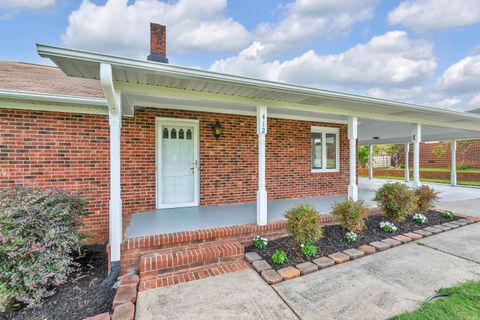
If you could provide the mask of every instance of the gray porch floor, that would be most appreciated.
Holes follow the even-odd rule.
[[[240,204],[214,206],[208,206],[168,209],[164,209],[134,214],[126,232],[126,238],[155,235],[176,232],[255,223],[256,219],[256,203]],[[276,200],[268,202],[268,222],[283,219],[284,213],[296,204],[305,203],[313,205],[320,214],[330,214],[333,203],[345,200],[346,196],[330,196],[311,198]],[[480,188],[454,187],[447,185],[428,183],[440,193],[440,203],[446,203],[451,201],[466,200],[480,198]],[[359,178],[359,199],[363,200],[369,207],[374,207],[375,203],[371,200],[374,196],[375,190],[389,180]]]

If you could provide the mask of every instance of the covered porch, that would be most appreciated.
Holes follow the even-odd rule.
[[[248,203],[240,204],[162,209],[134,214],[127,228],[125,239],[162,234],[232,226],[237,225],[256,224],[256,203]],[[339,202],[346,199],[347,195],[308,198],[286,199],[268,201],[268,221],[276,221],[284,219],[284,213],[297,204],[310,204],[321,214],[329,214],[335,202]],[[480,198],[480,188],[464,187],[455,187],[450,185],[430,183],[428,184],[440,193],[439,204],[462,200],[467,200]],[[368,206],[373,208],[377,206],[372,199],[377,189],[387,182],[398,182],[398,180],[392,180],[360,178],[358,197]]]

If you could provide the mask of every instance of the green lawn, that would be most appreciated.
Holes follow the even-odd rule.
[[[450,184],[450,180],[449,179],[445,179],[425,178],[420,178],[421,181],[424,182],[441,183],[446,184]],[[460,185],[473,186],[480,186],[480,181],[458,181],[456,182]],[[401,180],[405,179],[403,177],[393,176],[374,176],[374,178],[383,179],[388,179]]]
[[[451,168],[433,168],[424,167],[420,168],[420,171],[443,171],[450,172],[451,170]],[[480,172],[480,169],[467,169],[461,170],[463,169],[457,169],[457,172]],[[384,170],[393,170],[404,169],[402,168],[396,168],[398,169],[392,168],[384,168],[386,169],[381,168]],[[412,168],[409,169],[412,170]]]
[[[454,294],[449,297],[443,298],[439,298],[425,304],[415,311],[402,314],[394,318],[396,320],[449,320],[453,319],[464,320],[469,320],[480,319],[480,297],[469,297],[458,294]],[[463,293],[467,294],[480,295],[480,282],[467,282],[467,283],[454,287],[439,290],[439,293]]]

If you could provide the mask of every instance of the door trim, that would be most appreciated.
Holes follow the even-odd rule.
[[[156,188],[155,192],[156,196],[156,208],[159,209],[187,207],[199,206],[200,192],[200,165],[199,142],[199,120],[156,117],[155,138],[155,172],[156,170],[155,179],[155,184]],[[194,200],[193,202],[177,204],[162,204],[161,194],[162,196],[161,183],[162,176],[161,174],[162,162],[161,151],[162,153],[161,132],[162,125],[191,125],[194,129],[193,139],[194,157],[194,162],[196,161],[197,165],[194,171]]]

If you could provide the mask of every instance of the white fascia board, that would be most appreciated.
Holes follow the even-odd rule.
[[[466,113],[462,112],[419,105],[363,96],[332,91],[318,89],[263,80],[254,79],[246,77],[236,76],[208,71],[183,67],[169,64],[164,64],[153,62],[120,57],[80,50],[64,48],[40,44],[37,44],[37,51],[40,56],[52,59],[53,61],[57,58],[71,59],[81,61],[86,61],[111,64],[112,67],[127,68],[156,72],[185,79],[204,80],[248,86],[252,86],[287,93],[293,93],[316,97],[347,101],[357,103],[373,104],[402,110],[449,115],[471,120],[476,120],[480,122],[480,115]]]
[[[56,95],[50,94],[45,94],[25,92],[14,91],[0,90],[0,98],[9,99],[26,100],[30,101],[51,102],[56,103],[75,104],[82,105],[103,106],[107,106],[107,101],[103,98],[96,98],[73,96]]]

